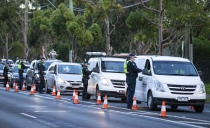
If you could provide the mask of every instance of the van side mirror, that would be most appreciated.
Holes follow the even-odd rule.
[[[151,71],[146,69],[143,69],[142,74],[146,75],[150,75],[151,77]]]
[[[98,73],[99,73],[99,68],[95,68],[97,67],[93,68],[93,70],[91,71]]]

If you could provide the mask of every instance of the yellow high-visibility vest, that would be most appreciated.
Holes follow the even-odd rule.
[[[127,69],[127,65],[130,61],[131,60],[127,60],[124,64],[124,71],[127,75],[128,72]]]

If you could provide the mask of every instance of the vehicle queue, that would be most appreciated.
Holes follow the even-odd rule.
[[[132,53],[128,58],[112,56],[113,57],[101,56],[90,57],[88,62],[84,63],[84,64],[63,62],[57,59],[47,60],[43,58],[40,60],[35,60],[31,62],[30,66],[28,66],[24,80],[28,90],[30,90],[31,85],[36,84],[40,93],[43,93],[42,87],[46,91],[44,92],[49,93],[53,91],[53,87],[55,86],[56,91],[60,90],[61,94],[71,93],[76,89],[79,93],[83,93],[83,100],[88,100],[91,96],[95,96],[97,100],[99,92],[103,100],[104,96],[121,98],[122,102],[127,100],[127,108],[130,109],[133,103],[133,97],[136,97],[137,100],[141,102],[146,102],[149,109],[154,110],[157,106],[162,104],[162,101],[165,101],[167,105],[170,105],[172,109],[177,109],[178,106],[194,106],[196,112],[202,112],[204,108],[206,96],[205,87],[194,65],[188,60],[180,57],[158,56],[134,56]],[[17,65],[14,65],[12,73],[16,71]],[[4,69],[4,65],[0,63],[0,70]],[[17,77],[11,77],[9,82],[13,81],[12,79]]]

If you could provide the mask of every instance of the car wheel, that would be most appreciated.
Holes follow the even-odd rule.
[[[196,112],[198,113],[202,113],[204,108],[204,105],[199,105],[201,106],[194,106]]]
[[[124,98],[121,98],[121,100],[124,104],[126,101],[126,97],[122,97]]]
[[[157,107],[156,103],[155,105],[154,102],[153,96],[151,92],[150,91],[147,97],[147,105],[150,110],[155,110]]]
[[[50,93],[50,91],[47,84],[47,82],[46,80],[45,87],[45,91],[46,93]]]
[[[176,111],[178,106],[176,105],[171,105],[171,109],[174,111]]]

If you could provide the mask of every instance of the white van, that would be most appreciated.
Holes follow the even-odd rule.
[[[88,69],[91,71],[93,71],[90,76],[90,78],[88,81],[88,86],[87,93],[89,94],[88,98],[91,96],[89,95],[93,95],[97,97],[98,92],[100,92],[102,97],[106,95],[110,97],[118,97],[123,99],[121,100],[125,100],[125,81],[126,79],[124,71],[124,65],[125,59],[121,58],[109,57],[96,57],[94,58],[90,58],[88,62]]]
[[[138,56],[135,59],[136,65],[137,63],[138,68],[143,69],[143,72],[138,74],[138,77],[136,81],[136,88],[135,95],[138,101],[146,102],[150,110],[155,109],[157,106],[162,104],[162,101],[166,101],[166,105],[171,105],[172,109],[176,109],[178,105],[179,106],[194,106],[196,112],[203,112],[206,97],[205,86],[201,80],[197,71],[195,67],[189,60],[182,58],[178,57],[160,56]]]

